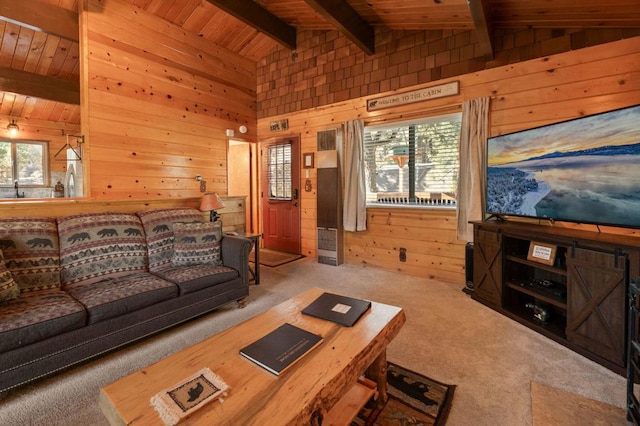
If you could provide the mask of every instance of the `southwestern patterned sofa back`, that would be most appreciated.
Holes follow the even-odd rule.
[[[238,301],[242,307],[249,290],[248,257],[252,246],[248,239],[233,237],[223,238],[219,224],[202,221],[201,212],[191,208],[152,209],[134,214],[116,212],[79,214],[55,218],[14,218],[0,219],[0,393],[7,390],[96,356],[210,311],[229,302]],[[149,259],[158,259],[151,269]]]

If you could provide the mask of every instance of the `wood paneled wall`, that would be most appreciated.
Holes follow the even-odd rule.
[[[195,198],[173,199],[161,199],[105,200],[69,199],[34,200],[27,199],[15,201],[0,201],[0,218],[15,217],[57,217],[81,213],[106,212],[119,212],[134,213],[145,210],[157,208],[190,207],[198,209],[200,205],[201,197]],[[224,231],[230,231],[245,232],[245,196],[238,197],[221,197],[226,207],[218,210]],[[209,212],[203,212],[203,220],[209,220]]]
[[[86,139],[87,172],[85,176],[85,194],[95,199],[162,198],[184,198],[200,196],[200,184],[194,178],[200,174],[207,183],[207,190],[227,194],[227,139],[225,130],[245,125],[248,129],[247,140],[256,140],[256,64],[131,5],[118,0],[83,0],[80,13],[82,61],[81,66],[82,127]]]
[[[261,140],[277,135],[268,129],[271,120],[288,119],[289,127],[287,132],[301,134],[302,152],[316,152],[316,132],[339,126],[347,120],[363,119],[368,125],[438,114],[445,111],[459,110],[463,100],[491,96],[490,132],[492,136],[636,104],[640,102],[640,37],[632,38],[467,74],[405,89],[410,90],[459,79],[461,87],[461,95],[381,110],[370,113],[366,110],[366,98],[362,97],[258,120],[258,133]],[[378,267],[408,274],[435,278],[464,285],[464,241],[456,240],[455,223],[456,219],[454,211],[381,208],[368,209],[368,231],[360,233],[345,233],[345,259],[347,263]],[[314,257],[316,253],[316,197],[314,192],[301,192],[303,254]],[[605,232],[639,234],[640,230],[601,228]],[[400,263],[398,250],[401,246],[407,248],[407,263]],[[315,172],[313,168],[312,183],[316,187]],[[379,93],[386,96],[394,92]],[[304,186],[303,177],[299,185]]]
[[[156,199],[110,200],[68,199],[51,199],[47,200],[29,199],[13,201],[0,201],[0,217],[57,217],[81,213],[104,212],[122,212],[133,213],[144,210],[154,208],[188,207],[199,208],[200,198],[190,198],[188,199],[168,199],[160,200]]]

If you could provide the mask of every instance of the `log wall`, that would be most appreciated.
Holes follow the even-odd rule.
[[[316,152],[316,132],[338,127],[345,121],[362,117],[369,125],[459,110],[462,100],[490,95],[492,136],[634,104],[640,99],[640,37],[588,47],[609,40],[600,38],[594,41],[582,34],[504,33],[493,68],[476,71],[475,41],[463,33],[442,34],[436,40],[427,32],[423,41],[407,33],[397,39],[383,40],[389,46],[367,65],[332,58],[326,37],[320,47],[314,37],[303,39],[295,64],[289,52],[280,51],[257,65],[120,0],[84,0],[80,2],[82,131],[85,136],[85,194],[91,199],[75,205],[52,200],[52,209],[42,206],[45,212],[70,211],[129,201],[152,205],[196,205],[201,194],[195,176],[201,174],[208,185],[207,190],[227,194],[227,138],[224,130],[247,126],[246,140],[261,140],[293,134],[301,134],[301,153]],[[464,283],[464,242],[455,240],[455,212],[448,210],[427,210],[380,208],[369,210],[370,229],[366,233],[345,235],[347,263],[370,265],[409,274]],[[420,88],[455,80],[461,83],[461,95],[367,113],[365,103],[367,98]],[[303,255],[316,256],[316,169],[310,170],[314,191],[301,193]],[[287,118],[289,130],[271,133],[269,122]],[[398,262],[399,244],[407,248],[407,263]],[[345,78],[360,88],[360,92],[341,86]],[[271,78],[263,72],[275,72],[292,78]],[[610,232],[636,233],[632,230],[606,229]],[[349,67],[349,77],[339,71]]]
[[[258,120],[258,132],[260,141],[276,135],[268,129],[270,121],[288,119],[289,129],[285,133],[301,134],[302,153],[316,151],[316,135],[318,131],[338,127],[345,121],[361,118],[369,125],[437,114],[459,109],[463,100],[491,96],[490,136],[493,136],[636,104],[640,101],[640,36],[628,39],[480,71],[411,87],[397,92],[411,90],[456,80],[460,80],[460,95],[371,112],[366,111],[366,100],[372,97],[360,97],[332,104],[264,118]],[[369,230],[361,233],[345,233],[345,262],[352,264],[377,267],[408,274],[435,278],[464,285],[464,241],[456,241],[455,224],[455,212],[450,210],[424,210],[401,208],[370,208],[368,212]],[[303,255],[316,256],[316,191],[301,193]],[[600,227],[603,232],[616,232],[637,235],[639,230]],[[401,246],[407,248],[407,263],[400,263],[398,250]],[[312,185],[316,187],[316,169],[312,169]],[[396,92],[388,91],[375,96],[389,95]],[[299,186],[304,187],[304,175]],[[570,224],[558,224],[568,226],[579,226]]]
[[[85,175],[85,194],[94,199],[163,198],[186,198],[200,196],[200,184],[194,178],[200,174],[207,183],[207,190],[227,195],[227,144],[226,129],[237,129],[241,125],[248,127],[247,140],[256,140],[256,64],[138,8],[119,0],[86,0],[81,3],[80,17],[82,61],[81,67],[82,128],[86,138],[87,169]]]

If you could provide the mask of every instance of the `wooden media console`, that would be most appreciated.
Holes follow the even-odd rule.
[[[626,356],[627,290],[629,279],[640,275],[640,238],[630,236],[571,229],[558,226],[547,226],[516,221],[489,220],[484,222],[474,222],[473,275],[473,298],[478,301],[543,334],[620,374],[626,374]]]

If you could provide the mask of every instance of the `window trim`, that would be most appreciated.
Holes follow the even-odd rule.
[[[11,143],[11,148],[12,176],[10,184],[4,184],[0,183],[0,188],[13,188],[15,180],[19,180],[17,165],[17,144],[33,144],[42,146],[42,160],[43,180],[43,184],[31,184],[18,182],[21,188],[45,188],[50,187],[50,171],[49,148],[49,141],[42,140],[22,139],[13,139],[4,137],[0,137],[0,142],[7,143]]]

